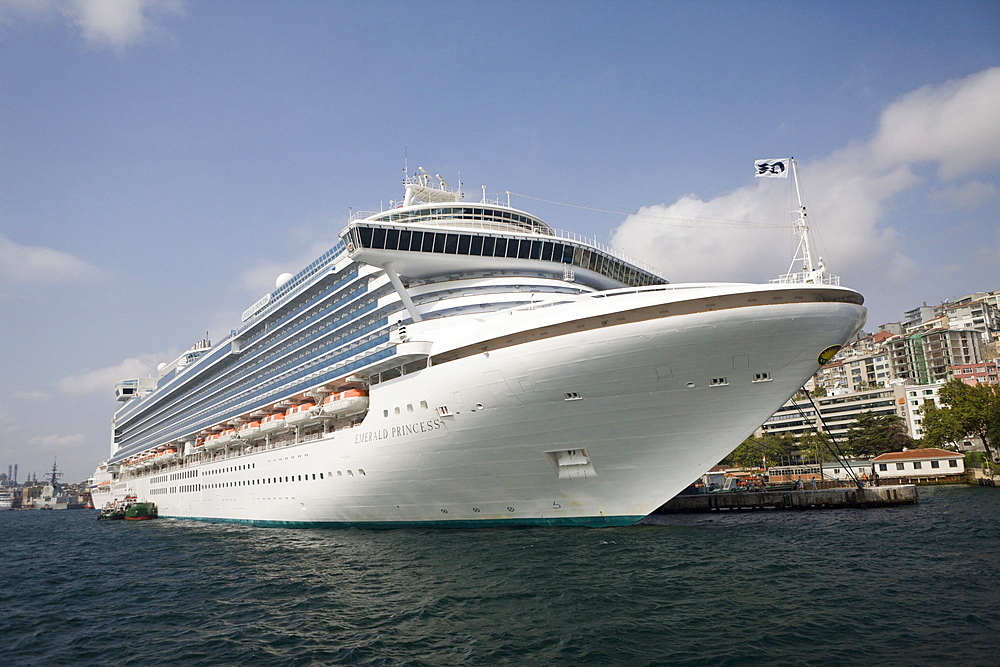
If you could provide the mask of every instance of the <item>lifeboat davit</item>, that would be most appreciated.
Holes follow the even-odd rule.
[[[345,417],[361,413],[368,409],[369,399],[367,395],[364,391],[357,389],[350,389],[343,392],[329,395],[324,399],[322,407],[322,414],[336,418]]]
[[[283,412],[266,416],[261,422],[260,429],[263,432],[278,430],[284,428],[285,424],[286,414]]]
[[[312,402],[308,402],[302,404],[290,407],[286,414],[285,423],[291,425],[297,425],[317,421],[318,415],[312,410],[317,406]]]

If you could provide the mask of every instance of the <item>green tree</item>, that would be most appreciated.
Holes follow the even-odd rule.
[[[770,464],[788,460],[797,446],[794,437],[788,434],[765,434],[759,437],[751,437],[747,439],[722,461],[735,467],[760,467],[765,460]]]
[[[889,452],[900,451],[905,447],[912,447],[914,443],[913,439],[909,436],[902,418],[896,415],[876,415],[870,412],[863,412],[858,415],[855,425],[848,431],[846,441],[842,446],[844,453],[850,456],[868,458]]]
[[[948,408],[940,408],[931,400],[926,400],[922,409],[922,419],[921,426],[923,434],[920,444],[921,447],[938,447],[956,442],[965,436],[965,431],[958,421],[954,412]]]
[[[938,412],[948,411],[947,415],[936,415],[935,420],[951,425],[948,428],[961,432],[960,436],[977,436],[983,441],[989,460],[995,460],[993,451],[1000,446],[1000,386],[984,384],[968,385],[954,378],[943,385],[939,392],[939,399],[948,407]],[[934,442],[938,442],[950,432],[947,427],[934,432]],[[933,426],[939,425],[932,421]]]
[[[835,461],[836,459],[829,445],[829,436],[821,432],[804,433],[799,439],[798,444],[799,452],[802,459],[806,461],[827,462]]]

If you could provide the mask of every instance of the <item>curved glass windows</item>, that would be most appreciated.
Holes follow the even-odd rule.
[[[353,242],[355,247],[385,250],[536,260],[568,264],[598,273],[629,286],[640,286],[664,284],[664,280],[655,274],[637,267],[595,248],[550,240],[518,238],[462,233],[407,230],[356,225],[347,230],[345,237]]]

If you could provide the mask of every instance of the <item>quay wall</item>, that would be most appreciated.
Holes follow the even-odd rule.
[[[916,485],[894,485],[877,487],[842,487],[833,489],[703,493],[677,496],[652,513],[661,514],[692,512],[705,512],[729,510],[774,509],[792,510],[797,509],[881,507],[916,503],[918,499]]]

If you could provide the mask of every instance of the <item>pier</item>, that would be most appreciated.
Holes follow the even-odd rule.
[[[689,513],[734,510],[755,510],[759,509],[796,510],[834,508],[867,508],[914,504],[918,502],[917,488],[913,485],[872,487],[845,487],[811,490],[770,490],[703,493],[676,496],[652,513],[655,514]]]

